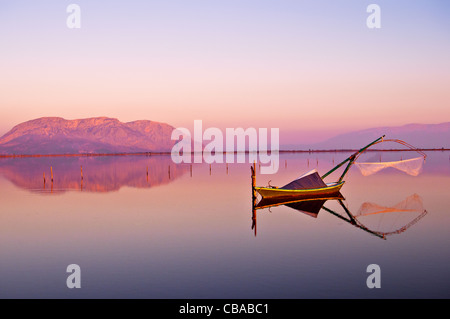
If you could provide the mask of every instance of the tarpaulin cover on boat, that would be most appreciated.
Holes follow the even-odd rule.
[[[282,187],[279,189],[289,189],[293,190],[302,189],[309,189],[326,187],[327,186],[318,173],[315,169],[311,171]]]

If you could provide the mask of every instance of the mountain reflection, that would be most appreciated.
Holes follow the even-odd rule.
[[[63,192],[67,190],[78,190],[90,192],[107,192],[116,191],[125,186],[137,188],[149,188],[167,184],[180,177],[190,168],[183,165],[175,165],[172,161],[170,156],[139,156],[103,156],[81,157],[43,157],[21,158],[8,158],[0,160],[0,174],[20,188],[38,192]]]
[[[257,210],[281,206],[286,206],[316,219],[320,211],[323,210],[356,227],[376,236],[384,239],[388,236],[402,233],[415,224],[427,214],[423,204],[422,198],[416,194],[411,195],[402,201],[392,206],[386,206],[368,202],[363,203],[356,214],[351,213],[344,201],[344,197],[340,193],[331,197],[302,199],[298,200],[293,199],[289,200],[263,199],[253,203],[252,208],[252,229],[257,236],[257,214]],[[325,206],[326,201],[337,201],[342,211],[338,212]]]

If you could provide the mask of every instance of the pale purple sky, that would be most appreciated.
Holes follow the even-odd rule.
[[[101,116],[115,117],[122,121],[145,119],[169,123],[176,127],[192,127],[193,120],[200,119],[205,127],[278,127],[286,142],[303,142],[319,140],[341,132],[386,125],[391,126],[413,123],[438,123],[450,121],[450,5],[448,1],[364,1],[238,0],[216,1],[207,0],[129,1],[0,1],[0,135],[23,121],[45,116],[57,116],[72,119]],[[368,29],[366,6],[376,2],[381,8],[381,29]],[[81,7],[81,29],[68,29],[66,8],[72,2]]]

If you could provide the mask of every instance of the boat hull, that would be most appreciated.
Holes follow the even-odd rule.
[[[267,198],[265,199],[274,198],[278,199],[301,198],[310,198],[327,196],[331,196],[339,193],[340,190],[345,182],[343,180],[342,182],[329,184],[325,187],[318,188],[304,189],[293,190],[287,189],[282,189],[270,187],[254,187],[255,191],[260,194],[262,198]]]

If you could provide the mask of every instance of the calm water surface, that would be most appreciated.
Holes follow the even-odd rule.
[[[421,174],[415,177],[390,168],[365,178],[356,167],[352,167],[341,190],[346,208],[370,231],[389,234],[383,239],[323,209],[316,215],[309,215],[284,205],[258,210],[252,215],[250,164],[200,164],[175,166],[169,157],[159,156],[28,158],[0,159],[0,250],[0,298],[301,298],[450,298],[450,199],[450,152],[429,152]],[[322,174],[349,155],[345,153],[280,154],[280,168],[276,175],[256,175],[256,184],[264,186],[268,184],[281,186],[315,167]],[[70,263],[81,266],[81,289],[68,289],[66,268]],[[381,289],[368,289],[366,267],[377,263],[381,269]],[[323,206],[343,217],[349,217],[337,201],[329,200]],[[369,157],[407,157],[413,154],[404,153],[370,153]],[[325,180],[331,182],[340,175],[334,174]],[[405,205],[412,209],[405,211],[397,210]],[[50,166],[55,177],[52,184]]]

